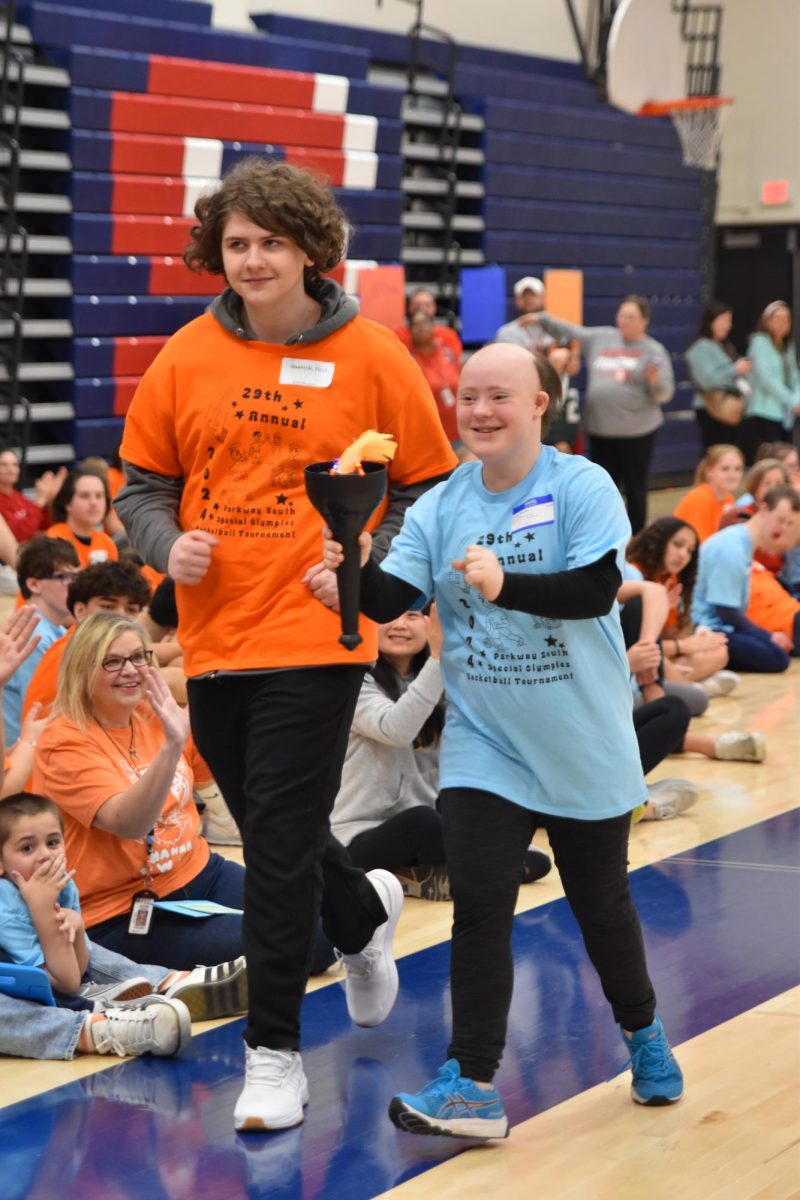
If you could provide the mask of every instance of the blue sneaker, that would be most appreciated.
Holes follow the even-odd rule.
[[[672,1053],[660,1020],[657,1016],[652,1024],[629,1035],[622,1029],[622,1035],[630,1054],[629,1062],[622,1069],[630,1065],[632,1072],[632,1098],[637,1103],[650,1106],[660,1106],[677,1102],[683,1094],[683,1075]]]
[[[479,1087],[470,1079],[461,1077],[459,1061],[450,1058],[440,1069],[436,1078],[416,1094],[400,1093],[393,1098],[389,1107],[390,1120],[400,1129],[411,1133],[483,1139],[508,1137],[508,1121],[499,1092],[494,1087],[488,1090]]]

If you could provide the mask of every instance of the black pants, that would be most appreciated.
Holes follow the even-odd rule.
[[[244,1037],[249,1045],[296,1051],[300,1043],[300,1012],[314,944],[314,927],[319,910],[326,935],[344,953],[354,953],[365,947],[376,927],[387,919],[383,904],[363,872],[353,867],[343,846],[330,836],[329,816],[339,785],[349,730],[364,671],[362,667],[336,666],[251,674],[220,675],[188,682],[192,732],[242,833],[245,868],[243,942],[248,961],[249,1021]]]
[[[377,826],[354,837],[347,847],[352,862],[366,871],[380,867],[393,872],[400,872],[402,868],[443,864],[445,860],[441,815],[435,809],[423,804],[399,813]]]
[[[763,442],[791,441],[791,434],[786,431],[780,422],[757,416],[745,418],[739,427],[739,446],[745,458],[746,466],[754,463],[757,450]]]
[[[742,425],[728,425],[713,418],[706,409],[697,409],[695,415],[700,433],[704,451],[708,451],[711,446],[725,444],[740,446],[742,430]]]
[[[606,470],[625,497],[627,509],[633,533],[639,532],[646,524],[647,512],[647,496],[649,468],[656,437],[656,431],[643,436],[629,438],[589,435],[589,448],[591,460]]]
[[[668,755],[677,751],[682,747],[691,717],[689,708],[680,697],[667,695],[658,699],[641,704],[633,710],[633,722],[636,733],[643,773],[646,775]]]
[[[630,894],[627,868],[630,814],[604,821],[580,821],[534,813],[486,791],[460,788],[443,790],[440,799],[454,908],[451,960],[453,1031],[448,1056],[458,1059],[464,1075],[481,1081],[491,1081],[502,1057],[513,984],[511,933],[524,856],[538,826],[546,829],[568,901],[580,927],[584,943],[617,1022],[629,1032],[651,1025],[655,1014],[655,993],[648,975],[639,919]]]

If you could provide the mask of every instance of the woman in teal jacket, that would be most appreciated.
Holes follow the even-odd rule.
[[[765,442],[791,441],[795,421],[800,408],[800,376],[795,345],[791,338],[792,318],[791,309],[782,301],[774,301],[765,308],[749,343],[748,352],[753,364],[751,379],[752,392],[747,405],[746,416],[742,423],[740,444],[748,464],[753,464],[759,445]]]
[[[738,427],[725,424],[713,418],[706,408],[703,391],[735,389],[751,370],[750,359],[739,357],[729,339],[733,317],[732,307],[722,301],[710,301],[703,312],[697,337],[687,350],[685,356],[689,376],[696,389],[693,405],[699,428],[704,451],[717,444],[737,444]]]

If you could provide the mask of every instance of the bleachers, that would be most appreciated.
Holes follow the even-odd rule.
[[[375,81],[398,78],[410,55],[407,37],[273,13],[254,16],[259,33],[241,33],[211,27],[210,6],[197,0],[127,0],[124,7],[25,0],[18,17],[28,24],[40,69],[60,73],[60,85],[41,91],[39,126],[23,153],[23,178],[33,238],[28,313],[61,321],[61,337],[30,343],[38,360],[25,362],[30,400],[69,403],[75,419],[48,432],[54,445],[72,439],[78,455],[111,450],[136,380],[167,334],[201,311],[220,286],[220,279],[191,275],[181,261],[196,198],[242,155],[259,152],[324,171],[355,227],[348,271],[350,283],[364,263],[403,261],[410,280],[425,282],[442,254],[437,248],[435,137],[426,135],[424,111],[417,113],[418,132],[408,138],[403,89]],[[652,332],[671,350],[681,385],[657,449],[656,470],[670,473],[696,455],[694,423],[685,419],[689,399],[680,355],[696,328],[701,292],[700,173],[684,167],[670,123],[639,120],[600,104],[577,65],[463,45],[455,75],[457,97],[467,115],[457,170],[463,208],[456,225],[464,265],[497,262],[505,269],[508,316],[515,279],[557,266],[583,269],[586,323],[609,323],[621,296],[639,290],[653,304]],[[443,47],[429,42],[427,51],[444,65]],[[430,77],[427,90],[435,97],[438,80]],[[40,273],[47,295],[37,300]]]

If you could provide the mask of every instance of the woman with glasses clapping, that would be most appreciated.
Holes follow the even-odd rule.
[[[178,705],[152,662],[154,656],[141,627],[131,619],[101,612],[86,619],[75,631],[60,666],[54,718],[39,741],[33,775],[34,790],[54,800],[64,815],[67,860],[74,869],[89,939],[137,961],[190,970],[196,963],[236,959],[242,952],[240,912],[216,914],[199,918],[152,907],[159,900],[214,901],[231,909],[242,909],[244,868],[211,852],[200,834],[200,818],[192,796],[192,773],[183,751],[189,732],[189,713]]]

